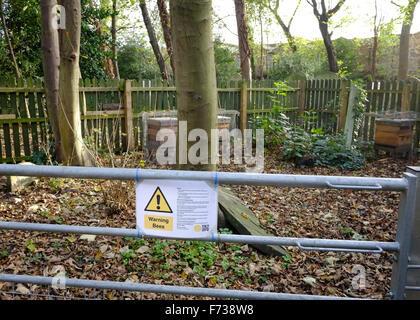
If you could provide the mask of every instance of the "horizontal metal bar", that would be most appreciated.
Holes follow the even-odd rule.
[[[420,265],[408,265],[408,269],[420,269]]]
[[[375,254],[379,254],[383,253],[383,249],[381,247],[377,247],[377,248],[372,250],[358,249],[353,249],[331,248],[313,247],[309,247],[303,246],[299,241],[297,244],[299,248],[300,249],[306,251],[320,251],[339,252],[351,252],[364,253]]]
[[[367,241],[345,240],[314,239],[296,238],[288,238],[264,236],[217,234],[213,236],[215,242],[258,244],[285,246],[295,246],[314,247],[318,250],[327,251],[334,249],[337,251],[377,250],[380,248],[385,251],[399,251],[399,244],[395,242],[381,242]],[[51,224],[24,223],[20,222],[8,222],[0,221],[0,229],[11,230],[17,230],[43,232],[78,234],[86,234],[107,236],[128,237],[138,238],[138,231],[135,229],[111,228],[102,227],[78,226]],[[211,241],[214,240],[210,238],[204,241]],[[196,239],[181,239],[184,240],[198,240]]]
[[[113,168],[81,167],[53,166],[33,166],[11,165],[2,164],[0,167],[0,175],[13,176],[59,177],[66,178],[100,179],[115,180],[135,180],[137,169],[139,179],[158,179],[179,180],[214,181],[216,177],[216,172],[164,170]],[[293,175],[271,174],[241,173],[225,172],[217,172],[217,179],[220,184],[257,185],[311,188],[329,188],[329,184],[338,186],[342,186],[342,189],[346,189],[351,186],[360,186],[360,190],[364,190],[366,185],[369,191],[369,186],[378,185],[382,187],[382,190],[389,190],[402,191],[407,189],[408,184],[406,178],[381,178],[359,177],[327,176]]]
[[[406,285],[405,290],[410,291],[420,291],[420,287],[412,286],[407,286]]]
[[[96,280],[74,279],[67,279],[60,278],[60,285],[65,285],[65,287],[76,287],[100,289],[140,292],[167,293],[165,294],[184,295],[207,296],[223,298],[246,299],[279,300],[357,300],[353,298],[329,296],[294,294],[261,292],[206,288],[161,285],[133,283],[127,282],[103,281]],[[57,285],[58,278],[35,276],[0,274],[0,282],[25,283],[29,283],[41,285]]]
[[[327,182],[327,184],[330,188],[337,189],[345,189],[358,190],[362,189],[367,190],[382,190],[382,186],[378,184],[372,185],[356,186],[358,185],[351,186],[353,185],[335,185],[329,182]]]

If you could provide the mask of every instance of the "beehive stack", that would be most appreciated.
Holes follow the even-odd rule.
[[[398,119],[394,120],[388,119],[377,119],[376,122],[375,138],[374,139],[376,145],[398,148],[403,147],[410,147],[412,143],[413,133],[413,129],[415,125],[415,120]]]
[[[167,140],[167,138],[163,141],[158,141],[156,140],[158,132],[163,129],[169,129],[173,131],[176,137],[178,133],[178,122],[177,118],[171,117],[162,117],[160,118],[151,118],[147,119],[147,149],[149,153],[154,153],[159,147],[161,145]],[[231,117],[218,116],[218,129],[220,130],[225,129],[230,130],[231,124]]]
[[[164,141],[157,141],[157,135],[160,130],[164,129],[168,129],[173,131],[176,136],[178,131],[178,122],[177,118],[163,117],[161,118],[149,118],[147,121],[147,148],[149,152],[154,152],[158,149],[160,145],[167,141],[167,137]]]

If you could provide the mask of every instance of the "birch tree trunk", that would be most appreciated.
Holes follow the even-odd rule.
[[[192,129],[203,129],[207,134],[208,159],[206,163],[194,165],[189,162],[182,164],[182,152],[179,148],[179,144],[185,143],[186,136],[182,137],[178,129],[178,164],[181,170],[199,170],[212,171],[216,170],[216,164],[211,161],[212,140],[211,129],[217,128],[217,95],[214,47],[212,36],[212,0],[170,0],[170,10],[172,26],[172,35],[176,73],[175,77],[177,90],[178,108],[178,121],[187,121],[189,133]],[[189,149],[194,142],[188,142]]]
[[[81,4],[79,0],[60,0],[60,4],[64,6],[66,10],[66,30],[59,30],[60,56],[59,97],[59,125],[63,150],[64,159],[64,163],[79,166],[88,166],[92,164],[92,160],[85,145],[84,145],[81,132],[81,124],[79,98],[79,87],[80,71],[79,67],[80,51],[81,21]]]
[[[54,9],[57,4],[57,0],[41,0],[41,23],[42,35],[41,39],[42,45],[42,58],[43,64],[44,80],[46,95],[47,108],[55,142],[55,157],[58,162],[63,161],[63,154],[61,144],[61,138],[58,119],[59,109],[59,85],[60,63],[60,56],[58,31],[54,26],[54,19],[57,19],[55,9]]]

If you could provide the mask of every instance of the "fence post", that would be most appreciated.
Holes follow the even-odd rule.
[[[306,96],[306,80],[299,80],[298,83],[298,90],[299,88],[298,97],[298,115],[302,115],[303,114],[305,110]]]
[[[127,79],[124,84],[123,99],[124,107],[125,127],[122,129],[124,130],[122,138],[123,148],[125,152],[133,150],[134,146],[133,123],[133,115],[132,100],[131,81]]]
[[[345,80],[341,80],[341,88],[339,100],[340,111],[339,112],[338,127],[338,131],[343,131],[345,127],[346,121],[348,104],[349,100],[349,81]]]
[[[354,124],[354,107],[355,101],[359,94],[359,90],[356,86],[352,84],[350,88],[350,93],[348,97],[348,105],[346,114],[344,132],[346,136],[346,147],[350,149],[352,142],[353,138]]]
[[[401,111],[404,112],[410,111],[410,100],[411,89],[409,84],[405,82],[403,83],[402,94],[401,107]]]
[[[81,114],[84,118],[87,114],[87,110],[86,97],[85,91],[81,91],[81,97],[80,101],[82,108],[81,108],[82,110]],[[89,120],[85,119],[81,122],[83,122],[84,134],[85,137],[89,137],[91,133],[89,132],[88,127],[88,121]]]
[[[419,244],[420,239],[418,233],[420,229],[419,218],[419,200],[417,196],[419,189],[420,168],[411,168],[404,176],[408,183],[408,189],[401,193],[400,200],[400,204],[398,216],[398,223],[396,239],[400,246],[398,254],[394,255],[394,260],[392,269],[391,288],[390,294],[393,299],[400,300],[407,298],[406,292],[407,290],[408,271],[410,268],[410,286],[419,282],[418,278],[414,281],[412,272],[420,271],[419,269],[412,269],[413,266],[420,264],[418,255],[420,247]],[[416,291],[413,291],[414,296]]]
[[[245,136],[245,131],[247,128],[247,122],[248,112],[247,114],[248,106],[248,86],[247,81],[243,81],[241,84],[240,103],[240,129],[242,132],[243,136]]]
[[[408,288],[416,286],[417,290],[406,290],[406,298],[409,300],[420,300],[420,195],[420,167],[408,167],[407,172],[415,175],[417,179],[416,190],[415,194],[418,195],[412,200],[415,201],[414,210],[414,216],[412,222],[411,236],[409,254],[409,264],[407,274],[407,282],[406,284]]]

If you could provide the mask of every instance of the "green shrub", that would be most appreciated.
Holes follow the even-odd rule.
[[[336,135],[319,135],[313,145],[312,153],[316,159],[315,164],[320,166],[329,167],[337,167],[344,171],[351,170],[357,170],[363,168],[365,164],[365,157],[355,148],[347,148],[346,145],[345,136],[341,134]]]
[[[256,117],[252,124],[254,129],[259,128],[264,130],[265,141],[265,145],[268,150],[275,151],[285,160],[295,162],[296,165],[310,163],[310,165],[314,165],[326,167],[337,167],[344,171],[361,169],[365,164],[366,159],[356,147],[347,148],[344,134],[326,134],[322,128],[313,129],[309,132],[299,125],[292,124],[289,118],[284,112],[285,108],[282,102],[284,97],[292,90],[285,81],[275,83],[277,89],[273,91],[272,101],[274,101],[273,114],[260,116]],[[305,124],[311,127],[315,125],[317,118],[316,113],[309,111],[305,111],[305,113],[299,116]],[[356,120],[355,131],[358,131],[358,120],[365,101],[365,97],[363,93],[355,107]]]
[[[312,143],[310,135],[303,129],[299,127],[296,127],[289,131],[285,133],[285,138],[283,144],[283,152],[282,154],[284,159],[288,160],[292,160],[298,158],[302,158],[306,155],[311,153],[312,147]]]

